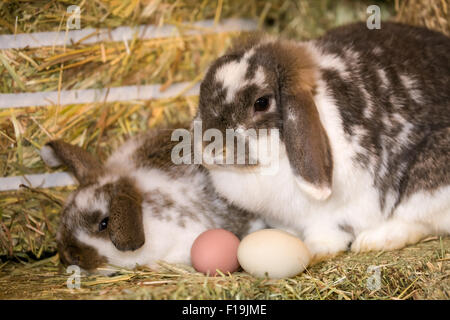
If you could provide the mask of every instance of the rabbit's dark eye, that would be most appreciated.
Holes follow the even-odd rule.
[[[109,218],[107,217],[105,218],[100,222],[99,227],[99,231],[102,231],[106,229],[107,227]]]
[[[267,111],[270,105],[268,97],[261,97],[257,99],[254,104],[254,111],[257,112],[262,112]]]

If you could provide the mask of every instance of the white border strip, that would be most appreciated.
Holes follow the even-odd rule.
[[[65,31],[55,32],[40,32],[25,34],[26,33],[11,35],[0,35],[0,49],[13,49],[32,48],[48,46],[57,46],[70,45],[74,43],[89,44],[107,41],[115,42],[132,40],[136,36],[141,39],[152,39],[170,37],[176,37],[184,35],[195,35],[213,33],[240,31],[249,31],[257,29],[257,22],[249,19],[226,19],[215,25],[213,20],[207,20],[190,23],[182,23],[183,28],[189,28],[181,33],[179,27],[174,25],[154,26],[156,25],[142,25],[135,27],[119,27],[112,29],[99,29],[89,28],[78,30],[71,30],[66,33]]]
[[[185,96],[194,95],[198,95],[200,83],[193,84],[192,82],[180,82],[172,85],[163,91],[161,89],[162,85],[125,86],[100,89],[70,90],[28,93],[6,94],[0,94],[0,109],[25,107],[30,106],[49,106],[58,104],[58,94],[59,96],[59,104],[63,105],[102,102],[110,102],[138,100],[161,99],[175,97],[181,94]]]
[[[77,184],[76,180],[67,172],[59,172],[55,173],[37,174],[21,176],[8,177],[0,179],[0,191],[5,191],[18,190],[20,185],[23,184],[32,187],[46,188],[67,186]]]

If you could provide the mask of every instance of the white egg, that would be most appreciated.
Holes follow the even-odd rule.
[[[238,248],[238,260],[242,268],[247,272],[256,277],[265,277],[267,272],[268,278],[277,279],[292,277],[302,272],[308,265],[310,261],[310,254],[307,248],[301,240],[295,236],[287,232],[276,229],[263,229],[247,235],[241,242]]]

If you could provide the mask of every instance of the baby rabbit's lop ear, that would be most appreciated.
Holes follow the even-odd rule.
[[[307,53],[306,48],[294,46],[289,43],[280,43],[278,70],[280,97],[280,101],[283,123],[282,133],[289,161],[299,187],[306,193],[318,200],[325,200],[330,196],[332,184],[332,156],[327,134],[321,122],[313,96],[315,88],[316,67],[311,56]]]
[[[40,152],[41,157],[48,167],[56,167],[63,164],[66,165],[76,178],[81,185],[85,185],[94,182],[99,173],[102,169],[101,163],[85,150],[77,146],[69,144],[61,140],[53,140],[43,146]]]
[[[108,225],[109,235],[111,240],[118,250],[124,251],[135,250],[143,246],[145,239],[142,211],[142,198],[140,194],[136,189],[131,182],[124,178],[123,178],[115,183],[113,194],[111,198],[109,211],[110,213]]]

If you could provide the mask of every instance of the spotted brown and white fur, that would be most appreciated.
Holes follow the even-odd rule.
[[[261,175],[258,166],[226,165],[217,164],[208,166],[216,190],[236,205],[262,215],[269,224],[297,233],[317,258],[331,255],[350,248],[354,251],[393,250],[417,242],[427,235],[450,234],[450,39],[442,34],[422,28],[393,23],[383,23],[381,29],[369,30],[363,22],[338,28],[315,40],[297,42],[258,36],[238,41],[231,50],[212,64],[201,85],[199,108],[196,120],[202,122],[202,130],[216,128],[223,131],[227,128],[261,128],[278,129],[280,133],[280,152],[271,160],[278,163],[278,169],[274,175]]]
[[[66,264],[75,264],[90,271],[108,264],[116,266],[132,268],[139,264],[157,268],[157,261],[161,260],[172,263],[190,263],[190,248],[196,237],[203,231],[214,228],[224,228],[240,236],[264,227],[264,223],[257,217],[230,204],[215,193],[206,170],[198,165],[174,165],[171,160],[171,152],[175,142],[170,141],[172,130],[153,130],[131,139],[115,151],[103,165],[85,150],[58,140],[47,143],[41,150],[41,156],[48,165],[53,167],[65,164],[74,174],[80,185],[68,198],[61,214],[60,224],[57,234],[58,250],[62,261]]]

